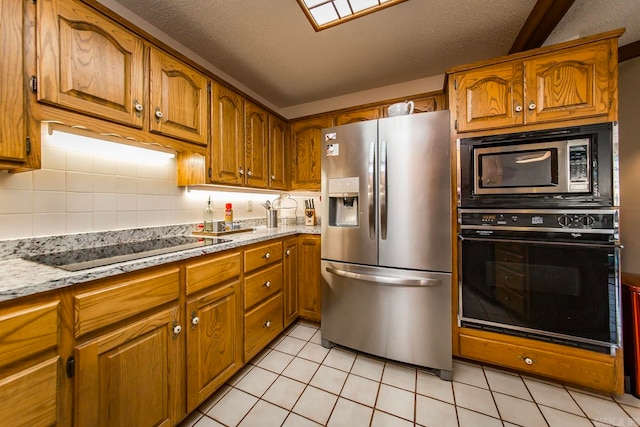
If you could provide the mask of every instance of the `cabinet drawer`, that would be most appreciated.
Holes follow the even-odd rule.
[[[170,268],[142,275],[129,276],[114,280],[109,280],[102,285],[92,290],[74,295],[75,331],[75,336],[78,337],[132,316],[154,308],[178,298],[179,294],[179,268]]]
[[[247,309],[273,295],[281,291],[283,282],[282,268],[282,264],[278,264],[265,270],[252,275],[245,277],[244,286],[244,308]]]
[[[249,249],[244,252],[244,273],[249,272],[258,268],[281,261],[282,257],[282,243],[280,242],[264,245]]]
[[[463,329],[459,334],[460,356],[505,367],[516,369],[521,372],[548,377],[553,379],[607,392],[622,393],[622,368],[614,356],[549,343],[532,341],[524,338],[502,336],[492,333],[481,331],[473,331],[467,332]]]
[[[241,270],[240,264],[241,262],[240,252],[211,258],[204,261],[191,263],[186,268],[186,294],[190,295],[198,291],[214,285],[222,283],[234,278],[239,277]]]
[[[2,404],[0,408],[1,425],[12,426],[33,426],[37,425],[48,426],[58,425],[58,390],[59,386],[58,379],[62,377],[59,372],[60,363],[59,356],[56,356],[4,378],[0,378],[0,400]]]
[[[59,301],[25,307],[20,309],[12,308],[0,311],[0,367],[8,365],[18,360],[25,359],[42,352],[57,347],[59,323],[58,313]]]
[[[247,361],[261,350],[283,330],[283,312],[282,293],[279,293],[264,303],[245,315],[244,323],[245,339],[245,362]]]

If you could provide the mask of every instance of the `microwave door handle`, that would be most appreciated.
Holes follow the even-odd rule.
[[[380,182],[379,186],[380,208],[380,234],[382,240],[386,240],[387,236],[387,160],[387,144],[386,140],[381,141],[380,156]]]
[[[376,159],[376,146],[375,142],[370,142],[369,153],[369,161],[367,177],[368,182],[367,191],[367,196],[369,215],[368,219],[369,229],[369,235],[371,240],[375,240],[375,220],[374,197],[373,189],[374,187],[374,171]]]

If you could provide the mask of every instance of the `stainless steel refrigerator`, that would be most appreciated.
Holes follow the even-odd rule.
[[[450,380],[452,372],[451,299],[451,236],[449,130],[449,111],[441,111],[393,117],[323,129],[322,178],[322,242],[321,251],[322,297],[321,330],[323,346],[328,347],[336,344],[386,358],[435,369],[442,379]]]

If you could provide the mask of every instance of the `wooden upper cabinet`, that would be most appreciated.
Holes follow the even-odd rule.
[[[209,130],[208,123],[209,116],[208,107],[208,89],[209,81],[207,77],[173,57],[152,47],[150,51],[150,131],[182,139],[202,145],[206,145],[208,141]]]
[[[243,185],[244,177],[244,162],[245,158],[244,143],[244,109],[242,97],[229,89],[217,83],[212,83],[212,138],[209,147],[209,161],[208,176],[211,183]]]
[[[611,80],[609,72],[609,45],[604,41],[588,48],[581,47],[534,58],[525,62],[526,84],[526,96],[525,109],[527,110],[526,121],[551,121],[608,114],[611,102]]]
[[[269,124],[267,111],[250,102],[245,102],[245,159],[244,163],[245,169],[245,184],[254,187],[267,188],[269,177]]]
[[[270,134],[269,141],[269,182],[268,187],[272,189],[280,189],[284,190],[288,188],[287,165],[287,149],[289,145],[289,129],[286,122],[270,114],[269,117],[269,130]]]
[[[144,120],[141,108],[145,109],[144,72],[144,44],[143,40],[87,6],[72,0],[43,0],[37,2],[38,14],[37,54],[38,68],[38,100],[120,123],[142,128]]]
[[[26,161],[26,127],[25,120],[26,106],[25,87],[23,79],[24,54],[23,39],[23,2],[19,0],[0,0],[0,58],[3,58],[0,62],[0,111],[2,111],[4,125],[0,127],[0,159],[12,161]]]
[[[583,40],[513,55],[517,58],[507,57],[475,67],[471,66],[454,69],[449,78],[453,81],[451,104],[455,108],[458,132],[486,130],[580,119],[617,120],[617,39],[622,32],[612,31]]]
[[[291,189],[299,189],[320,190],[321,168],[321,155],[324,144],[322,140],[322,129],[332,127],[333,121],[331,116],[323,116],[318,118],[295,121],[291,125],[292,158],[291,185]]]
[[[380,113],[381,107],[373,107],[375,108],[370,108],[337,114],[334,118],[334,122],[336,126],[357,122],[377,119],[382,116]]]
[[[489,128],[510,127],[523,123],[522,93],[523,89],[523,65],[521,61],[489,66],[467,72],[460,73],[455,76],[457,91],[456,105],[458,114],[457,121],[458,131],[463,132]]]
[[[436,95],[432,95],[420,98],[412,99],[414,103],[414,114],[417,113],[429,112],[438,111],[446,109],[443,94],[438,94]]]

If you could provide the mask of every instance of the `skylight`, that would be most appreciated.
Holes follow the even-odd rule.
[[[407,0],[297,0],[306,15],[316,31],[322,30],[339,24],[377,11],[402,2]]]

